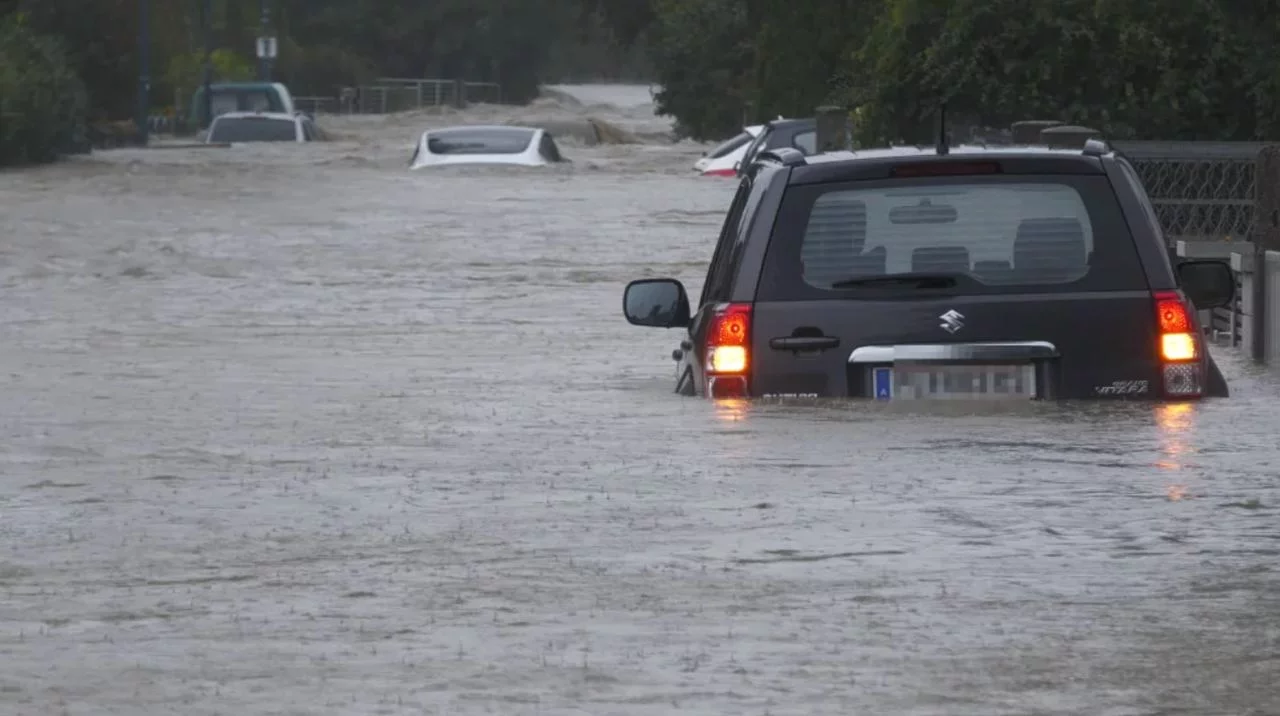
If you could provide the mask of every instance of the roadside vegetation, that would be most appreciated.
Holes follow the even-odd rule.
[[[17,14],[0,18],[0,167],[53,161],[60,153],[72,150],[84,137],[85,95],[81,81],[72,69],[60,42],[55,38],[39,35],[26,25],[23,17]]]
[[[662,110],[676,116],[685,132],[699,138],[723,136],[747,120],[811,115],[816,105],[831,104],[856,108],[860,141],[919,140],[930,132],[938,103],[946,99],[951,117],[1001,127],[1020,119],[1053,119],[1095,127],[1116,138],[1232,140],[1280,139],[1280,2],[1273,0],[1167,0],[1156,7],[1148,0],[932,0],[827,0],[809,3],[782,0],[652,0],[657,12],[654,53],[657,81],[668,88],[660,98]],[[692,78],[717,77],[715,84],[692,90]]]
[[[299,95],[336,96],[339,89],[382,77],[441,77],[500,83],[507,101],[529,101],[541,82],[611,80],[656,82],[659,110],[676,118],[679,133],[699,139],[722,138],[748,123],[779,116],[809,116],[819,104],[842,105],[854,113],[859,141],[921,140],[929,134],[938,104],[946,100],[951,118],[969,124],[1003,126],[1020,119],[1053,119],[1092,126],[1115,138],[1246,140],[1280,137],[1280,0],[1166,0],[1155,13],[1149,0],[828,0],[540,0],[270,0],[271,20],[282,50],[272,74]],[[72,69],[86,87],[89,122],[132,119],[137,93],[138,0],[0,0],[7,50],[47,69],[28,77],[9,61],[2,70],[10,115],[33,95],[20,88],[70,82],[50,37],[60,40]],[[204,33],[199,2],[152,2],[152,112],[164,113],[189,96],[202,73]],[[211,32],[216,79],[252,77],[261,0],[212,0]],[[76,113],[82,94],[69,90],[66,99],[44,98],[63,123],[35,121],[43,140],[28,132],[21,153],[31,161],[56,153],[55,130],[65,133],[66,112]],[[8,138],[4,156],[16,156]]]

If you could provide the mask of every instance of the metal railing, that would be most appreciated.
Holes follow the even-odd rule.
[[[412,99],[413,109],[419,109],[449,105],[457,106],[472,103],[501,104],[502,100],[501,86],[496,83],[442,79],[378,78],[368,89],[395,93],[403,97]]]
[[[1257,158],[1264,144],[1248,142],[1191,142],[1115,141],[1110,144],[1126,156],[1133,165],[1147,190],[1168,240],[1172,243],[1181,240],[1249,240],[1253,226]]]
[[[1128,158],[1143,182],[1165,234],[1180,258],[1208,258],[1230,261],[1237,280],[1236,298],[1230,307],[1202,312],[1202,324],[1217,343],[1242,349],[1256,360],[1280,365],[1280,250],[1259,251],[1253,241],[1268,241],[1264,248],[1274,249],[1274,231],[1258,224],[1259,206],[1272,206],[1280,187],[1262,183],[1262,153],[1267,144],[1250,142],[1189,142],[1117,141],[1110,143]]]
[[[381,114],[465,106],[472,103],[501,104],[503,98],[501,86],[496,83],[438,79],[380,78],[369,84],[345,88],[335,97],[307,96],[294,97],[295,108],[313,114]]]
[[[340,97],[312,96],[293,96],[295,109],[311,115],[324,114],[337,114],[342,113],[342,103]]]
[[[380,114],[448,107],[463,107],[470,103],[498,104],[502,102],[502,88],[498,83],[435,79],[415,79],[379,78],[375,84],[346,88],[336,96],[293,96],[294,108],[309,115],[332,114]],[[183,93],[180,89],[176,94],[174,111],[150,115],[146,118],[148,134],[184,134],[191,130],[186,126],[186,116],[181,104]]]

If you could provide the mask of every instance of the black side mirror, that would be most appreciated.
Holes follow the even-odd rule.
[[[688,296],[682,284],[677,280],[666,278],[636,280],[629,283],[625,289],[623,302],[624,314],[630,324],[641,326],[668,328],[686,327],[690,324],[691,314]]]
[[[1231,304],[1235,297],[1236,279],[1228,263],[1218,260],[1190,260],[1179,263],[1177,267],[1179,282],[1184,292],[1198,310],[1206,310],[1225,307]]]

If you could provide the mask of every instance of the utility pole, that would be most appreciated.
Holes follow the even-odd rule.
[[[213,75],[212,56],[212,29],[213,21],[212,0],[204,0],[201,7],[204,52],[203,69],[203,122],[206,129],[211,126],[213,115],[212,104],[213,100],[211,87]]]
[[[149,120],[150,60],[151,38],[150,24],[151,0],[139,0],[138,11],[138,45],[139,67],[137,107],[137,113],[136,120],[139,139],[142,145],[146,146],[149,141]]]
[[[259,80],[263,82],[269,82],[271,77],[272,62],[276,59],[278,52],[278,44],[277,39],[271,29],[270,0],[260,0],[260,32],[257,43],[257,56],[259,60]]]

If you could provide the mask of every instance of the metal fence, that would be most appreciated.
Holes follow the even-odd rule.
[[[1112,145],[1131,161],[1150,195],[1167,238],[1172,243],[1181,240],[1247,241],[1252,233],[1256,189],[1256,161],[1264,144],[1247,142],[1189,142],[1113,141]]]
[[[312,115],[321,114],[336,114],[343,113],[341,97],[311,96],[293,96],[295,109]]]
[[[346,88],[336,97],[313,96],[294,97],[295,106],[300,110],[314,114],[379,114],[463,106],[473,103],[501,104],[503,99],[501,86],[496,83],[438,79],[379,78],[370,84]]]
[[[1255,216],[1260,195],[1264,192],[1280,191],[1280,187],[1258,187],[1258,161],[1265,144],[1249,142],[1200,142],[1112,141],[1111,145],[1128,158],[1145,186],[1167,239],[1180,257],[1232,260],[1233,255],[1254,257]],[[1237,296],[1232,306],[1205,312],[1201,317],[1206,330],[1218,343],[1253,351],[1254,314],[1250,294],[1253,284],[1250,275],[1237,270]],[[1270,340],[1266,326],[1260,324],[1263,342]],[[1272,291],[1279,301],[1280,291]]]
[[[373,84],[345,88],[338,94],[331,96],[296,96],[292,97],[296,110],[312,115],[329,114],[380,114],[448,107],[462,107],[472,103],[500,104],[503,100],[502,88],[498,83],[426,78],[419,79],[379,78]],[[176,90],[173,111],[163,114],[154,114],[146,117],[148,134],[188,134],[194,130],[186,126],[186,113],[182,101],[186,94],[184,90]]]

